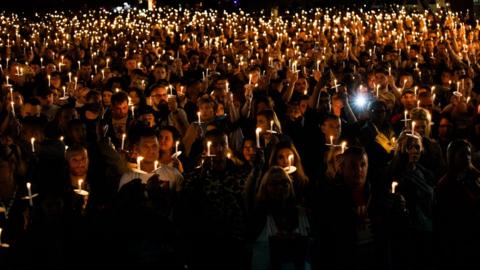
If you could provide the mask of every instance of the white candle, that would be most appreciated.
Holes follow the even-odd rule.
[[[72,73],[70,72],[68,72],[69,81],[71,84],[72,80]]]
[[[418,100],[417,103],[417,108],[420,108],[420,100]]]
[[[252,74],[249,74],[249,84],[253,83],[252,82]]]
[[[4,229],[0,228],[0,246],[2,246],[1,236],[2,232],[2,230]]]
[[[9,83],[9,77],[7,74],[6,79],[6,84],[8,87]]]
[[[414,135],[415,131],[415,125],[416,125],[415,121],[412,121],[412,135]]]
[[[28,182],[26,184],[28,196],[29,202],[30,207],[33,207],[33,201],[31,189],[31,184],[32,183]]]
[[[80,194],[82,191],[82,187],[83,179],[79,179],[78,182],[78,187]]]
[[[130,109],[131,108],[132,117],[134,118],[135,116],[134,109],[134,105],[131,105]]]
[[[81,61],[77,61],[78,66],[78,70],[82,69],[81,68]]]
[[[226,91],[228,94],[229,90],[229,84],[227,80],[226,85]]]
[[[49,88],[51,85],[51,75],[47,75],[48,83]]]
[[[316,70],[319,71],[320,60],[317,60],[316,65]]]
[[[102,75],[102,79],[105,79],[105,76],[104,69],[101,70]]]
[[[388,70],[389,76],[391,76],[391,67],[389,67]]]
[[[348,142],[344,141],[341,143],[341,153],[343,154],[345,151],[347,143]]]
[[[394,181],[391,183],[391,189],[392,193],[395,193],[395,190],[398,184],[398,182]]]
[[[207,156],[211,156],[210,151],[212,143],[213,142],[209,141],[207,143]]]
[[[260,145],[260,134],[262,130],[259,126],[257,129],[256,127],[256,142],[257,148],[258,148],[262,147]]]
[[[337,80],[335,78],[334,80],[335,88],[336,92],[338,92]]]
[[[198,122],[200,125],[201,121],[201,112],[199,112],[201,111],[197,112]]]
[[[125,133],[122,134],[121,149],[124,150],[125,143],[126,135]]]
[[[35,151],[35,145],[34,147],[35,142],[35,138],[33,136],[31,139],[32,152],[34,153]]]
[[[289,167],[290,169],[293,164],[294,156],[295,155],[291,154],[288,156]]]
[[[273,134],[273,130],[274,122],[272,119],[270,122],[270,125],[271,129],[270,129],[272,132]]]
[[[62,88],[63,93],[63,97],[66,97],[66,88],[64,85]]]
[[[333,145],[333,137],[334,136],[330,135],[330,145],[334,146]]]
[[[11,107],[13,116],[15,116],[15,110],[14,106],[15,104],[13,100],[9,103],[11,103]],[[468,101],[467,102],[468,104]]]
[[[155,160],[154,165],[154,170],[157,170],[158,169],[159,161],[157,160]]]
[[[180,142],[177,140],[175,144],[175,153],[178,153],[178,149]]]
[[[137,162],[137,169],[140,170],[141,170],[141,163],[144,158],[142,156],[138,156],[136,160]]]
[[[408,122],[407,115],[408,111],[406,110],[405,109],[404,114],[405,127],[407,127],[407,120]]]

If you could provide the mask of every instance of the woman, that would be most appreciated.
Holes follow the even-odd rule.
[[[297,205],[292,180],[281,166],[273,166],[267,172],[261,181],[256,200],[256,208],[253,214],[251,228],[250,232],[256,241],[253,248],[252,269],[308,269],[307,255],[308,253],[308,238],[310,229],[309,222],[304,210]]]
[[[307,187],[309,180],[307,176],[305,175],[301,159],[295,147],[291,142],[287,141],[281,141],[275,145],[272,151],[269,161],[269,167],[275,166],[279,166],[283,168],[288,172],[290,166],[294,166],[296,170],[290,174],[291,179],[298,202],[303,202],[305,198],[306,187]]]
[[[408,131],[402,133],[399,138],[395,155],[392,161],[391,168],[393,179],[398,182],[397,193],[403,196],[406,202],[406,207],[409,213],[409,227],[405,228],[406,238],[401,240],[405,246],[405,256],[408,258],[406,262],[410,268],[417,267],[424,269],[431,269],[433,252],[432,229],[432,215],[433,197],[435,182],[434,177],[432,172],[424,167],[419,162],[423,151],[422,138],[420,134],[414,132]]]
[[[165,126],[159,129],[159,148],[160,153],[159,158],[160,164],[167,165],[175,168],[181,173],[183,173],[183,167],[182,163],[178,158],[178,156],[172,156],[176,153],[177,145],[176,147],[177,141],[179,144],[179,138],[178,131],[172,126]],[[180,152],[180,148],[178,147],[178,148]]]

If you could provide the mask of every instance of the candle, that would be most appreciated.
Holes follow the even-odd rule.
[[[35,139],[33,136],[31,139],[32,152],[34,153],[35,152],[35,148],[34,143],[35,143]]]
[[[420,108],[420,100],[418,100],[417,103],[417,108]]]
[[[72,73],[70,72],[68,72],[69,82],[70,84],[72,81]]]
[[[377,85],[376,88],[376,96],[378,99],[379,95],[379,91],[380,85]]]
[[[198,113],[197,111],[198,123],[201,124],[201,112],[199,111]]]
[[[415,125],[416,125],[415,121],[412,121],[412,127],[411,134],[414,135],[415,131]]]
[[[347,143],[348,142],[344,141],[341,143],[341,153],[343,154],[345,151]]]
[[[256,142],[257,148],[258,148],[262,147],[260,145],[260,134],[262,130],[260,127],[257,127],[255,133],[256,131]]]
[[[398,184],[398,182],[394,181],[391,183],[391,190],[394,195],[395,191],[395,190]]]
[[[137,169],[140,170],[141,170],[141,163],[144,158],[145,157],[139,156],[138,156],[136,160],[137,164]]]
[[[13,116],[15,117],[15,110],[14,106],[15,104],[13,100],[9,103],[11,103],[11,107]]]
[[[249,84],[253,83],[252,82],[252,74],[249,74]]]
[[[133,118],[135,118],[135,114],[134,109],[135,108],[134,105],[131,105],[130,109],[131,108],[132,119]]]
[[[104,69],[101,70],[102,75],[102,79],[105,79],[105,76]]]
[[[79,179],[78,182],[78,187],[79,193],[82,193],[82,187],[83,179]]]
[[[466,103],[469,103],[470,100],[470,96],[468,96],[466,100]]]
[[[125,133],[122,134],[121,149],[124,150],[125,143],[126,135]]]
[[[60,136],[59,140],[63,142],[64,140],[64,136]]]
[[[391,67],[389,67],[388,70],[389,76],[391,76]]]
[[[29,203],[30,207],[33,207],[33,201],[31,189],[31,184],[32,183],[28,182],[26,184],[28,195]]]
[[[404,114],[405,127],[407,127],[407,120],[408,122],[407,115],[408,111],[406,110],[405,109]]]
[[[98,65],[94,65],[95,73],[96,75],[98,73],[97,66]]]
[[[154,165],[154,170],[157,170],[158,169],[159,161],[157,160],[155,160]]]
[[[294,156],[295,155],[291,154],[288,156],[289,170],[291,168],[293,164]]]
[[[226,85],[226,91],[228,94],[229,90],[229,84],[227,80]]]
[[[51,75],[47,75],[48,83],[49,88],[51,85]]]
[[[335,88],[336,92],[338,92],[338,88],[337,81],[338,80],[334,79]]]
[[[64,85],[62,88],[63,94],[64,99],[66,96],[66,88]]]
[[[319,71],[320,60],[317,60],[316,65],[316,70]]]
[[[175,144],[175,153],[178,153],[178,149],[180,142],[177,140]]]
[[[270,124],[271,129],[270,129],[273,134],[273,131],[274,121],[272,120],[271,119]]]
[[[81,68],[81,61],[77,61],[78,66],[78,70],[82,69]]]
[[[213,142],[209,141],[207,143],[207,156],[211,156],[210,152],[212,143]]]
[[[330,145],[334,146],[333,145],[333,137],[334,136],[330,135]]]

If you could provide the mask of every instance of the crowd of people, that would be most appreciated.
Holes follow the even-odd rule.
[[[480,243],[480,173],[476,168],[480,162],[480,24],[468,12],[456,13],[444,8],[420,12],[395,5],[382,10],[321,8],[275,14],[216,11],[161,7],[153,11],[135,9],[91,10],[37,14],[27,18],[5,12],[0,15],[0,265],[1,269],[21,269],[41,266],[50,269],[79,269],[87,267],[121,267],[179,269],[466,269],[468,265],[476,265]]]

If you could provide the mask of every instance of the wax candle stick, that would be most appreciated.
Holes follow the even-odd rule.
[[[28,182],[26,184],[28,196],[29,203],[30,207],[33,207],[33,200],[31,188],[31,184],[32,183]]]
[[[13,100],[9,103],[11,103],[12,114],[15,118],[15,105],[14,107],[15,104]]]
[[[140,170],[141,170],[141,162],[143,161],[144,157],[140,156],[138,156],[136,160],[137,162],[137,169]]]
[[[209,141],[207,143],[207,156],[211,156],[211,152],[209,151],[211,151],[211,147],[212,143],[213,142]]]
[[[257,129],[256,127],[256,142],[257,148],[258,148],[262,147],[260,145],[260,134],[262,130],[259,126]]]
[[[199,111],[198,113],[197,111],[198,123],[201,124],[201,112]]]
[[[155,160],[154,165],[154,170],[157,170],[158,169],[159,161],[157,160]]]
[[[344,153],[346,149],[347,143],[348,142],[344,141],[341,143],[341,153],[343,154]]]
[[[294,159],[294,155],[292,154],[288,156],[289,168],[291,168],[293,164]]]
[[[125,144],[126,135],[124,132],[122,135],[121,148],[121,150],[124,150]]]
[[[180,142],[177,140],[175,144],[175,153],[178,153],[178,150]]]
[[[411,133],[413,136],[415,132],[415,128],[416,124],[415,121],[412,121],[412,128]]]
[[[397,185],[398,187],[398,182],[394,181],[391,183],[391,192],[394,194],[396,190]]]
[[[79,179],[78,182],[78,188],[81,194],[82,191],[82,187],[83,179]]]
[[[329,138],[330,138],[330,145],[334,146],[333,145],[333,137],[331,134]]]
[[[30,140],[31,142],[32,151],[34,154],[35,150],[35,139],[33,136]]]
[[[408,119],[407,120],[407,115],[408,111],[406,109],[404,112],[404,117],[405,127],[407,127]]]

